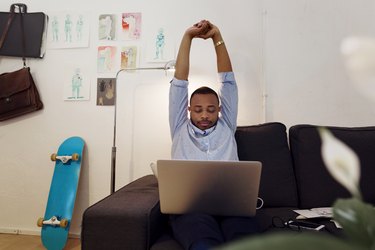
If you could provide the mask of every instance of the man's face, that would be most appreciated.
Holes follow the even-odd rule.
[[[191,98],[189,107],[191,122],[197,127],[202,130],[205,130],[215,125],[217,121],[219,116],[220,108],[217,98],[214,94],[196,94]]]

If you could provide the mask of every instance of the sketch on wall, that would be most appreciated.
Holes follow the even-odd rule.
[[[81,68],[82,67],[72,66],[67,66],[69,67],[64,67],[66,72],[65,71],[64,88],[64,92],[63,90],[64,95],[63,99],[66,101],[78,101],[89,100],[90,90],[90,82],[87,76],[86,71]]]
[[[135,40],[140,39],[141,33],[142,17],[141,13],[122,13],[121,18],[122,16],[121,25],[122,40]]]
[[[165,28],[161,27],[160,27],[156,29],[152,33],[148,35],[147,40],[146,57],[146,61],[151,62],[166,62],[174,58],[174,47],[173,43],[170,38],[170,37]]]
[[[107,40],[111,41],[112,40],[116,40],[116,26],[117,20],[116,15],[112,14],[102,14],[104,15],[100,15],[99,18],[98,23],[99,21],[98,30],[98,39],[101,40]]]
[[[90,25],[88,16],[86,13],[66,12],[55,12],[53,13],[49,13],[50,19],[49,25],[48,29],[49,31],[47,35],[48,47],[52,49],[69,48],[88,47],[89,43],[89,30]]]
[[[138,49],[137,46],[123,46],[121,52],[121,69],[130,68],[136,68],[137,66]]]
[[[98,71],[99,73],[103,73],[114,72],[115,70],[116,60],[115,62],[116,54],[116,47],[114,46],[99,46],[98,48],[97,59]]]
[[[116,78],[98,78],[97,81],[97,105],[100,106],[109,106],[114,105],[115,98],[116,94]]]

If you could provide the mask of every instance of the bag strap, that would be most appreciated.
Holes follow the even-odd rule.
[[[18,8],[20,16],[21,31],[22,37],[22,42],[23,58],[22,56],[23,62],[23,66],[26,67],[26,61],[25,56],[26,48],[24,31],[23,14],[27,12],[27,7],[25,4],[17,3],[11,5],[10,10],[9,16],[4,30],[2,36],[1,34],[0,43],[0,49],[3,45],[5,40],[8,33],[10,27],[15,15],[15,11],[16,7]]]
[[[9,16],[5,27],[1,37],[0,40],[0,48],[2,48],[3,44],[8,33],[9,29],[14,17],[14,12],[11,11],[9,14]]]
[[[14,4],[18,6],[19,11],[20,15],[20,19],[22,38],[22,44],[23,54],[22,60],[23,58],[23,65],[25,69],[26,67],[26,61],[25,57],[26,51],[26,43],[25,38],[24,25],[23,14],[27,12],[27,6],[24,4]]]

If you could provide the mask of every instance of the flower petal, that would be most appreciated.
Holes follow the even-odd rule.
[[[360,163],[358,158],[354,151],[345,144],[333,136],[333,135],[328,129],[324,128],[320,128],[319,131],[322,141],[322,157],[325,164],[328,170],[335,180],[345,187],[354,197],[360,198],[359,186],[360,172]]]
[[[344,39],[341,45],[341,52],[344,57],[346,67],[348,71],[349,76],[354,84],[357,90],[363,95],[375,100],[375,93],[374,89],[375,79],[375,39],[368,37],[349,37]]]

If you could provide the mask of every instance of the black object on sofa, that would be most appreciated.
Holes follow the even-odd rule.
[[[317,130],[317,126],[309,125],[297,125],[289,128],[289,144],[285,125],[276,122],[258,125],[238,127],[236,135],[240,160],[260,160],[263,164],[259,195],[264,201],[264,207],[257,211],[256,216],[264,232],[278,230],[272,226],[272,218],[278,217],[284,220],[297,217],[292,209],[331,206],[337,197],[349,197],[349,193],[336,182],[328,173],[322,161],[320,151],[321,143]],[[138,179],[88,208],[83,215],[82,230],[82,249],[124,249],[181,250],[182,248],[173,238],[171,231],[168,225],[168,216],[160,213],[157,180],[152,174]],[[375,127],[351,128],[327,127],[341,140],[349,145],[357,153],[361,160],[362,176],[360,185],[365,201],[375,204],[375,190],[372,183],[375,177]],[[325,224],[329,231],[335,234],[340,233],[329,220],[319,221]]]

